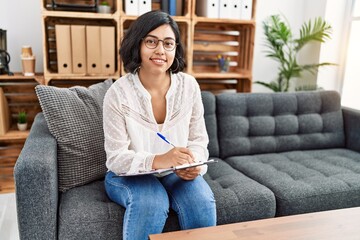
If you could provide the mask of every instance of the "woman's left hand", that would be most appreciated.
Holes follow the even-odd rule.
[[[201,168],[200,166],[196,166],[198,167],[194,167],[178,170],[175,171],[175,172],[177,175],[178,176],[184,180],[192,180],[196,178],[200,174]]]

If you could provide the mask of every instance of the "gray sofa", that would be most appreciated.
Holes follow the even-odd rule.
[[[217,206],[218,225],[288,215],[360,206],[360,112],[341,107],[339,94],[332,91],[284,93],[239,93],[214,95],[208,92],[202,92],[206,124],[210,139],[209,150],[211,158],[218,159],[218,163],[209,165],[208,173],[204,176],[214,193]],[[48,129],[44,115],[40,112],[35,120],[15,168],[16,193],[20,235],[21,239],[122,239],[122,220],[125,209],[110,201],[105,194],[102,178],[84,185],[75,187],[63,192],[58,192],[57,142]],[[164,231],[179,230],[179,225],[175,213],[170,211]]]

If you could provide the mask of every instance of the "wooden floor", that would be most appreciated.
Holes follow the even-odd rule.
[[[12,177],[4,177],[6,178],[1,178],[0,185],[0,194],[7,193],[11,193],[15,192],[14,178]]]

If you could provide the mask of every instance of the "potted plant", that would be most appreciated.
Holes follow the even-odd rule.
[[[97,12],[100,13],[111,13],[111,7],[107,1],[101,1],[99,5],[98,4]]]
[[[18,113],[18,121],[17,126],[20,131],[25,131],[27,128],[27,115],[25,111],[22,111]]]
[[[285,92],[289,91],[291,80],[301,76],[304,71],[307,71],[313,74],[315,74],[319,67],[329,65],[335,65],[335,64],[326,62],[314,64],[306,64],[302,65],[297,62],[298,55],[301,49],[310,42],[314,41],[322,43],[329,39],[332,31],[332,27],[320,17],[316,18],[314,21],[310,20],[304,23],[303,24],[300,30],[300,35],[298,38],[294,38],[291,30],[288,24],[281,19],[279,15],[272,15],[262,23],[266,38],[266,46],[269,48],[266,56],[275,60],[280,63],[276,79],[270,83],[259,81],[254,82],[261,85],[262,85],[276,92]]]

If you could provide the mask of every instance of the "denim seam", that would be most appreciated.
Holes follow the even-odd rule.
[[[127,191],[129,197],[128,198],[127,203],[132,200],[132,195],[130,190],[127,186],[123,184],[119,184],[115,182],[111,181],[108,181],[108,183],[116,187],[123,188]],[[129,220],[130,218],[131,212],[131,208],[126,207],[126,210],[125,210],[129,216]],[[129,238],[128,232],[125,232],[125,239],[129,239],[128,236]],[[128,224],[128,223],[123,222],[123,225]],[[124,226],[123,229],[124,231]]]
[[[176,200],[171,193],[172,192],[168,192],[168,195],[172,198],[173,202],[177,207],[179,211],[177,214],[178,214],[179,223],[181,228],[182,229],[186,229],[184,228],[185,226],[185,222],[183,218],[183,214],[182,210]],[[176,211],[174,208],[173,210],[176,212]]]

